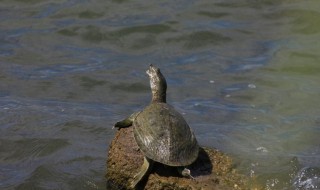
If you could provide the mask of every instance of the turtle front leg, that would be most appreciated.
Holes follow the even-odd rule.
[[[114,123],[116,124],[112,127],[115,128],[119,128],[117,129],[129,127],[131,126],[133,122],[136,117],[140,112],[135,112],[137,113],[134,113],[127,118],[121,121]]]
[[[128,127],[132,125],[132,121],[128,118],[125,119],[121,121],[116,122],[114,126],[112,127],[115,128],[119,128],[117,129],[124,128]]]
[[[178,167],[177,169],[180,174],[185,177],[191,178],[191,179],[195,180],[195,178],[191,175],[191,171],[188,169],[184,167]]]
[[[140,169],[139,173],[136,174],[133,178],[132,182],[130,183],[130,187],[133,188],[135,188],[138,183],[149,173],[152,168],[153,164],[153,161],[145,157],[144,158],[144,162]]]

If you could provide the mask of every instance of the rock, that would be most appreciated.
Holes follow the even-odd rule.
[[[155,163],[151,172],[144,180],[139,183],[137,189],[163,190],[167,189],[182,190],[200,190],[239,189],[247,189],[247,180],[244,176],[237,173],[233,168],[232,159],[218,150],[206,148],[200,148],[199,157],[193,164],[187,167],[191,170],[191,174],[195,179],[190,179],[180,176],[175,168],[158,163]],[[107,180],[107,189],[122,189],[124,190],[129,189],[129,183],[137,172],[138,173],[143,162],[143,155],[135,141],[132,127],[129,127],[118,130],[110,146],[108,154],[106,178]]]

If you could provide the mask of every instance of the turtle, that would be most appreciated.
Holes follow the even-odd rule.
[[[174,109],[174,107],[166,103],[166,96],[167,84],[165,78],[160,71],[161,70],[151,64],[146,72],[149,77],[152,95],[151,103],[141,111],[134,113],[127,118],[116,123],[114,127],[119,129],[121,128],[133,126],[133,131],[135,140],[144,155],[144,161],[139,172],[135,175],[130,183],[130,188],[135,188],[140,181],[149,173],[152,168],[154,161],[169,166],[176,167],[179,173],[183,176],[192,178],[190,169],[185,168],[190,165],[197,159],[199,152],[199,146],[194,133],[180,113]]]

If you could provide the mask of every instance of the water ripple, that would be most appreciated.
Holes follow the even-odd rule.
[[[259,68],[267,64],[278,50],[280,49],[280,46],[283,41],[267,41],[263,42],[257,42],[256,45],[256,49],[262,49],[256,53],[256,55],[249,57],[233,57],[227,58],[233,63],[229,65],[230,66],[223,71],[226,72],[241,72]]]

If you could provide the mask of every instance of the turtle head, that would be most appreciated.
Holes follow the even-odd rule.
[[[150,80],[150,84],[152,93],[152,102],[166,102],[166,93],[167,85],[166,81],[159,68],[157,68],[151,64],[146,72],[148,75]]]

